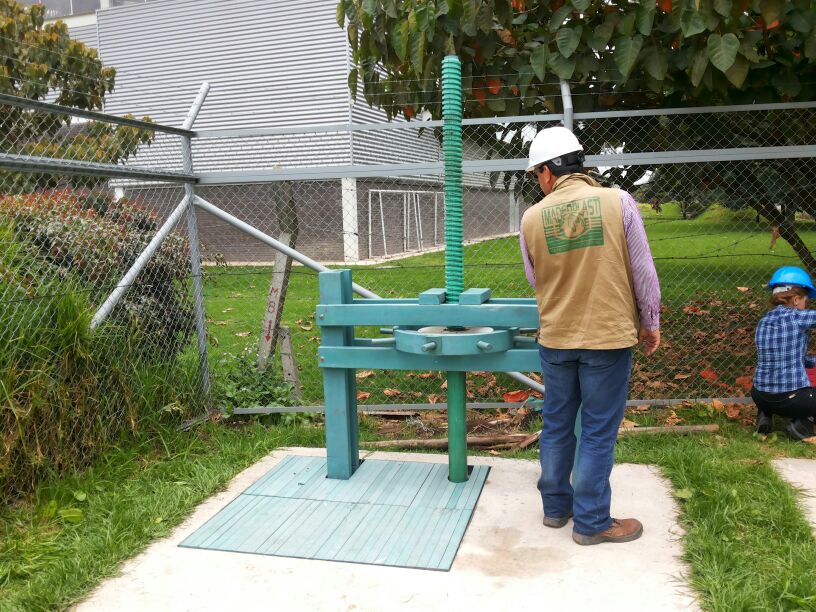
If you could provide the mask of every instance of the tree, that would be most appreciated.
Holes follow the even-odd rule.
[[[816,11],[811,0],[401,0],[340,0],[337,9],[338,23],[347,29],[354,60],[348,82],[355,96],[358,74],[362,77],[363,93],[370,104],[381,107],[392,117],[401,114],[409,119],[425,109],[438,119],[441,112],[440,70],[442,57],[453,51],[461,58],[467,117],[547,113],[558,109],[559,79],[570,80],[576,111],[632,109],[678,106],[809,100],[816,98]],[[779,126],[779,114],[769,113],[759,122],[754,114],[748,126],[744,118],[718,115],[704,119],[691,115],[667,126],[621,131],[627,120],[584,122],[575,129],[590,154],[608,147],[647,151],[666,150],[666,143],[685,136],[689,148],[713,148],[711,134],[721,134],[720,148],[751,144],[753,135],[772,124],[761,140],[766,145],[800,144],[802,135],[815,132],[811,115]],[[717,172],[694,167],[692,185],[706,190],[704,200],[716,193],[736,194],[734,202],[753,207],[777,226],[811,271],[816,273],[816,262],[791,223],[793,211],[814,207],[801,187],[776,177],[809,172],[800,162],[763,162],[762,173],[750,161],[716,167]],[[649,176],[653,193],[677,194],[682,183],[670,167],[643,166],[609,169],[606,177],[627,188]],[[477,136],[491,141],[497,155],[523,157],[527,146],[520,129],[499,136],[489,130]],[[521,172],[503,179],[520,191],[534,188]],[[708,121],[704,139],[695,122]],[[690,192],[687,177],[682,197],[699,196]],[[776,202],[788,205],[779,212]]]
[[[37,4],[26,7],[12,0],[0,0],[0,92],[32,100],[48,100],[67,107],[85,110],[98,110],[103,108],[104,99],[115,87],[115,69],[103,66],[96,50],[70,38],[65,22],[44,24],[45,5]],[[152,131],[126,126],[114,126],[100,121],[71,126],[71,116],[0,105],[0,152],[87,161],[117,163],[135,153],[139,146],[152,142]],[[55,186],[57,179],[50,175],[36,175],[2,174],[3,192],[20,192]],[[74,179],[77,184],[85,185],[94,184],[98,178]]]

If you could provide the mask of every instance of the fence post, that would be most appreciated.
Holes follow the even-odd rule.
[[[210,383],[210,376],[207,349],[206,322],[203,299],[203,284],[196,212],[194,204],[194,189],[192,183],[186,183],[184,187],[187,210],[189,246],[193,291],[199,363],[201,374],[201,390],[203,397],[209,401]],[[183,126],[187,130],[191,129],[211,87],[207,82],[201,84],[200,90],[185,119]],[[187,136],[182,136],[182,152],[184,171],[192,174],[193,168],[191,138]]]
[[[564,126],[571,131],[573,131],[573,106],[569,84],[566,80],[560,79],[560,87],[562,99],[563,111],[564,116],[563,121]]]

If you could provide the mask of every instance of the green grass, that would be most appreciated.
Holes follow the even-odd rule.
[[[675,388],[634,387],[635,397],[722,397],[743,393],[734,381],[753,364],[752,347],[740,355],[734,347],[740,343],[752,344],[752,329],[764,309],[765,295],[762,287],[775,267],[799,262],[786,241],[779,239],[774,253],[769,253],[770,230],[766,221],[757,222],[752,211],[733,211],[714,205],[696,219],[682,220],[678,205],[668,204],[660,216],[648,207],[641,207],[661,283],[665,311],[663,315],[664,350],[643,365],[647,370],[661,373]],[[236,267],[227,269],[209,269],[204,291],[213,340],[214,375],[218,376],[218,359],[257,345],[271,268]],[[306,403],[322,403],[322,384],[316,356],[320,333],[313,319],[318,297],[316,274],[302,267],[294,267],[282,323],[291,327]],[[465,248],[466,286],[491,286],[494,296],[531,297],[532,292],[524,277],[517,238],[509,237],[473,244]],[[440,251],[373,266],[352,267],[355,281],[385,297],[414,297],[426,288],[444,286],[444,255]],[[440,392],[439,388],[405,379],[406,373],[393,373],[362,382],[360,388],[372,393],[369,403],[385,403],[393,401],[381,393],[387,387],[423,391],[423,398],[401,401],[423,401],[427,394]],[[816,244],[816,222],[800,221],[796,224],[805,243]],[[698,370],[711,369],[720,374],[720,380],[712,386],[697,376]],[[697,302],[708,315],[692,318],[681,309]],[[672,384],[675,376],[690,373],[694,376]],[[711,341],[709,337],[723,331],[729,336]],[[510,389],[518,387],[499,377]],[[742,293],[736,287],[749,287],[748,293]],[[713,300],[723,304],[711,306]]]
[[[276,448],[283,445],[324,446],[323,428],[313,426],[269,427],[254,419],[237,424],[209,423],[191,432],[178,432],[169,427],[156,427],[145,440],[134,447],[113,452],[84,474],[40,486],[32,498],[0,515],[0,611],[63,609],[82,599],[97,583],[116,572],[121,562],[143,550],[151,541],[168,535],[202,500],[222,489],[235,474]],[[685,559],[692,569],[687,579],[700,596],[704,609],[712,611],[757,610],[816,610],[813,569],[816,565],[816,541],[795,502],[794,492],[773,471],[768,461],[779,456],[816,457],[816,448],[773,436],[762,442],[749,431],[701,407],[684,410],[686,422],[716,421],[722,426],[721,435],[627,437],[618,442],[617,462],[658,464],[679,496],[680,521],[687,533],[684,539]],[[370,428],[371,418],[360,423],[362,440],[376,439]],[[528,450],[504,456],[535,459],[536,451]],[[629,417],[647,424],[654,421],[653,413]]]
[[[280,445],[323,445],[322,429],[311,427],[265,427],[255,422],[239,428],[210,423],[191,432],[178,432],[170,427],[159,427],[149,433],[141,444],[109,453],[92,469],[80,475],[39,486],[30,499],[0,515],[0,611],[25,611],[62,609],[78,601],[104,578],[115,573],[121,562],[145,548],[148,543],[167,534],[188,515],[197,504],[223,487],[237,473]]]

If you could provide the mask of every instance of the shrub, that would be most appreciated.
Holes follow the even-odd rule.
[[[137,202],[127,199],[115,201],[108,193],[66,189],[0,197],[0,218],[13,227],[16,237],[35,245],[34,257],[37,266],[31,270],[36,275],[39,267],[47,266],[61,278],[76,280],[88,294],[90,303],[101,304],[152,238],[160,224],[156,217]],[[137,350],[168,358],[173,357],[187,346],[193,327],[193,310],[186,281],[189,269],[187,243],[183,237],[173,231],[154,255],[112,314],[113,320],[132,326],[138,335]]]
[[[110,321],[92,332],[88,329],[92,311],[85,288],[72,276],[65,277],[59,264],[41,266],[41,246],[19,239],[12,227],[0,225],[0,502],[27,492],[39,479],[84,467],[126,434],[138,432],[145,420],[180,406],[194,407],[197,370],[194,355],[181,355],[172,360],[153,360],[150,355],[136,349],[145,341],[137,329],[130,325]]]

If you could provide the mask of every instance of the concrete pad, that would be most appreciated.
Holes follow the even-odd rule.
[[[361,565],[182,548],[177,545],[289,453],[323,456],[324,449],[280,449],[235,477],[227,490],[210,498],[167,538],[151,545],[145,552],[125,564],[120,575],[105,582],[77,609],[84,612],[106,610],[254,610],[258,609],[375,611],[380,610],[534,610],[551,609],[650,611],[699,610],[699,606],[681,578],[687,571],[681,561],[680,530],[676,523],[677,508],[671,496],[669,483],[651,466],[618,464],[612,471],[613,516],[636,516],[646,528],[642,539],[628,544],[581,547],[571,541],[571,523],[559,530],[543,527],[540,498],[535,487],[539,470],[535,461],[472,457],[470,463],[492,466],[471,522],[450,572]],[[375,452],[368,458],[437,462],[446,460],[440,455]]]
[[[816,534],[816,460],[808,459],[787,458],[774,460],[773,465],[783,479],[800,491],[799,501]]]

